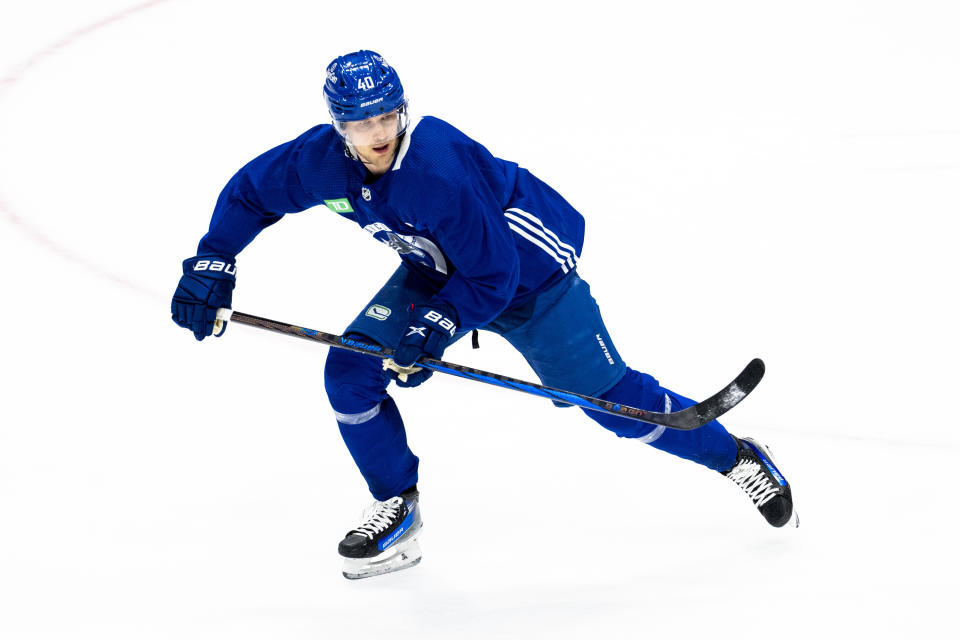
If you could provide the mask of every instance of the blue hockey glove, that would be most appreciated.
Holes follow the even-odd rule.
[[[453,341],[457,328],[457,317],[454,310],[447,306],[423,306],[413,310],[409,325],[404,336],[394,350],[392,361],[384,365],[390,376],[396,379],[398,386],[407,387],[414,387],[426,381],[433,374],[433,370],[416,367],[416,362],[423,356],[440,360],[446,347]]]
[[[217,309],[222,307],[231,308],[232,292],[235,285],[236,267],[233,259],[216,255],[200,255],[183,261],[183,275],[174,294],[171,307],[173,321],[180,326],[191,330],[198,341],[213,334]],[[225,321],[217,336],[222,335],[226,327]]]

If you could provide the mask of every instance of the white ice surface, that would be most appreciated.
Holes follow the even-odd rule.
[[[136,4],[117,0],[38,0],[0,6],[0,638],[188,639],[445,638],[833,638],[952,638],[958,586],[956,470],[959,462],[956,219],[960,210],[960,16],[955,2],[680,2],[424,3],[230,2],[167,0],[104,23]],[[769,443],[795,488],[801,529],[769,529],[738,489],[708,470],[611,435],[574,410],[557,410],[545,401],[438,375],[420,390],[396,392],[421,468],[424,561],[412,571],[356,583],[343,580],[335,545],[369,499],[343,445],[321,387],[325,348],[240,326],[201,344],[170,322],[168,308],[182,259],[192,254],[223,183],[249,158],[323,120],[322,68],[333,55],[365,47],[381,51],[399,68],[415,111],[445,117],[502,157],[519,161],[562,192],[589,220],[580,273],[592,284],[618,349],[631,364],[690,397],[711,395],[755,355],[767,361],[767,380],[724,421],[731,431]],[[391,272],[397,257],[347,221],[320,210],[289,217],[264,234],[240,256],[235,309],[338,333]],[[526,378],[533,375],[503,341],[484,335],[479,352],[457,344],[447,359]]]

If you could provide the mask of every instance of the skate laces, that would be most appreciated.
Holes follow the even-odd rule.
[[[771,481],[762,465],[755,460],[744,459],[737,463],[726,475],[736,484],[745,491],[757,507],[761,507],[778,493],[778,488]]]
[[[366,536],[371,539],[376,535],[388,528],[395,521],[397,516],[404,501],[401,497],[395,497],[383,502],[376,502],[366,509],[363,515],[364,522],[350,532],[353,533],[358,533]]]

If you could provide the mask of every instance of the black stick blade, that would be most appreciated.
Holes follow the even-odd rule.
[[[730,383],[721,390],[706,400],[673,414],[665,414],[666,419],[662,424],[675,429],[688,430],[695,429],[716,419],[734,407],[755,389],[764,376],[765,366],[761,359],[757,358],[750,362],[744,370]]]

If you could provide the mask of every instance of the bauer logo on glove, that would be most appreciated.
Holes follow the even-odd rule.
[[[236,275],[236,268],[235,264],[226,263],[226,262],[218,260],[213,261],[203,259],[205,260],[198,260],[194,265],[192,271],[203,271],[207,270],[215,272],[223,272],[230,275]]]
[[[415,370],[415,363],[423,357],[440,359],[445,349],[454,339],[457,328],[456,313],[452,307],[438,305],[411,309],[411,319],[413,323],[409,325],[406,333],[395,348],[393,356],[393,366],[388,367],[390,374],[400,386],[418,386],[432,375],[432,370],[428,369]]]
[[[442,316],[440,312],[434,309],[431,309],[423,315],[423,319],[434,324],[440,328],[448,331],[451,338],[454,336],[456,330],[456,326],[455,322],[446,317]]]
[[[217,319],[217,310],[221,308],[231,308],[232,297],[237,269],[233,259],[215,255],[201,255],[183,261],[183,273],[174,294],[171,306],[171,314],[175,323],[192,331],[197,341],[211,335],[220,336],[225,330],[227,322]]]

